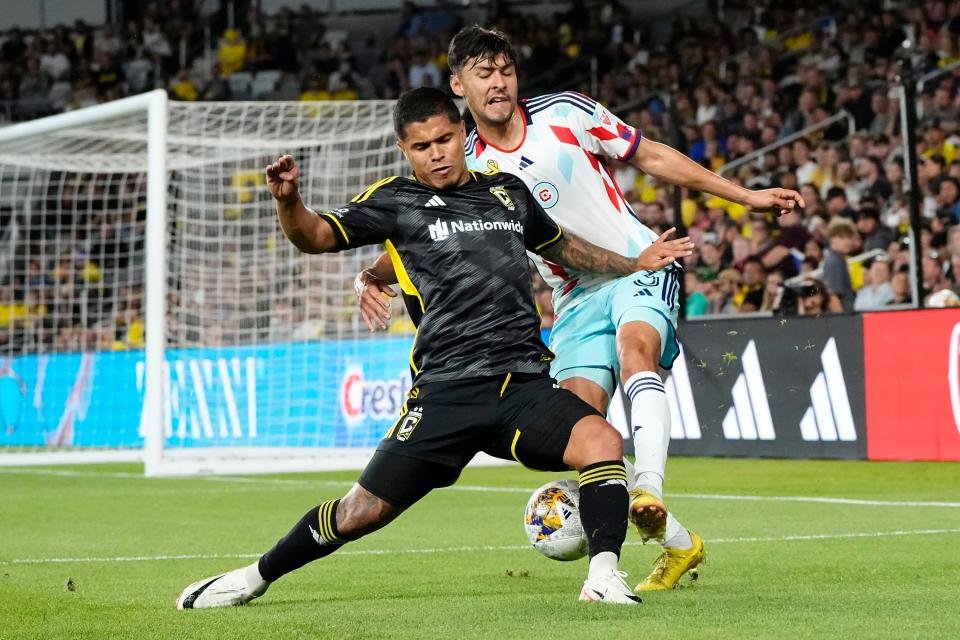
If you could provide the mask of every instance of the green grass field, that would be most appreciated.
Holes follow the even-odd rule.
[[[145,479],[133,465],[35,469],[0,469],[0,638],[250,638],[274,640],[282,638],[637,638],[960,638],[960,464],[729,460],[680,458],[670,461],[668,502],[679,518],[706,538],[708,559],[698,582],[676,591],[645,596],[642,606],[622,607],[576,603],[586,564],[548,561],[527,546],[520,517],[529,491],[552,477],[511,467],[466,470],[457,487],[434,493],[391,526],[285,578],[251,606],[226,610],[176,611],[174,600],[188,582],[250,562],[282,535],[310,506],[344,492],[356,473],[237,478]],[[640,546],[631,530],[622,563],[631,584],[644,576],[658,548]]]

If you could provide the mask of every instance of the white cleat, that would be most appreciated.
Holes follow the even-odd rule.
[[[611,571],[607,576],[585,580],[579,597],[580,601],[635,605],[641,603],[641,599],[629,588],[624,579],[628,575],[621,571]]]
[[[247,568],[240,568],[219,576],[213,576],[192,584],[185,589],[178,598],[176,604],[177,609],[198,609],[237,606],[243,605],[260,596],[267,590],[269,583],[261,580],[259,584],[253,587],[249,586],[247,579]]]

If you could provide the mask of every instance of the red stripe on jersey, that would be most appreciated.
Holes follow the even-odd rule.
[[[541,259],[546,266],[548,267],[552,274],[563,279],[565,281],[570,279],[570,275],[567,273],[563,267],[557,264],[551,262],[541,257]]]
[[[569,294],[577,285],[579,283],[579,279],[575,279],[566,283],[562,291],[561,296],[565,296]]]
[[[590,152],[584,149],[584,153],[585,153],[593,169],[599,173],[600,173],[600,167],[599,162],[596,156]]]
[[[606,159],[601,158],[600,162],[603,168],[607,174],[616,191],[620,198],[625,204],[627,203],[626,199],[613,174]]]
[[[482,139],[478,137],[475,145],[475,149],[474,153],[475,157],[479,157],[482,154],[486,147],[486,145]]]
[[[599,126],[586,130],[595,137],[601,140],[606,141],[616,139],[618,136],[604,127],[599,127]]]
[[[562,126],[550,125],[550,128],[561,142],[580,147],[579,143],[576,137],[573,133],[571,129]]]

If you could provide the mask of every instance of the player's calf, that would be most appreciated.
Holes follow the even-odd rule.
[[[263,555],[257,563],[219,576],[213,576],[190,585],[181,594],[177,601],[177,609],[210,608],[242,605],[263,594],[272,582],[305,565],[335,552],[344,544],[383,527],[402,513],[403,509],[392,505],[374,495],[358,484],[342,499],[327,501],[309,510],[277,544]]]
[[[583,419],[574,426],[564,456],[564,461],[579,470],[581,520],[588,539],[590,562],[588,575],[580,594],[581,600],[626,604],[635,604],[640,602],[623,581],[624,574],[618,570],[619,557],[627,527],[627,478],[622,456],[622,438],[615,429],[598,416],[591,416]]]

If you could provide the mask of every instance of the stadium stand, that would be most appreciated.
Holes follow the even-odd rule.
[[[502,1],[487,4],[486,22],[510,33],[523,57],[524,90],[530,94],[564,88],[592,94],[650,137],[676,146],[704,165],[750,188],[778,186],[800,189],[808,206],[776,221],[720,199],[684,191],[678,212],[666,188],[626,165],[615,168],[618,180],[644,223],[661,231],[680,217],[699,247],[686,275],[687,317],[752,312],[810,314],[910,303],[907,195],[897,78],[903,40],[914,42],[909,52],[924,79],[918,101],[924,299],[938,305],[960,304],[960,101],[956,71],[960,66],[960,3],[931,0],[921,3],[848,2],[831,5],[763,0],[724,3],[723,19],[679,17],[666,38],[632,15],[628,4],[570,2],[548,17]],[[230,29],[222,12],[203,14],[200,2],[151,3],[124,24],[60,26],[31,34],[15,28],[0,37],[0,122],[25,120],[161,87],[177,100],[346,100],[395,97],[409,87],[447,84],[446,42],[465,21],[463,11],[445,3],[426,10],[407,2],[391,33],[326,30],[325,17],[306,6],[267,16],[254,7],[239,15]],[[88,191],[117,188],[66,175],[49,192],[62,200],[56,208],[93,223],[47,220],[47,235],[13,251],[6,231],[18,211],[0,211],[0,240],[4,252],[22,264],[0,279],[0,344],[26,334],[53,350],[136,347],[143,343],[142,310],[115,302],[140,297],[119,290],[139,281],[128,274],[142,262],[142,248],[124,242],[124,229],[144,223],[142,193],[115,193],[116,211],[84,210]],[[99,284],[72,309],[52,310],[56,288],[83,288],[93,282]],[[550,301],[539,283],[537,299],[550,326]],[[53,257],[33,250],[41,241],[64,248]],[[34,332],[10,331],[18,322],[39,328]],[[28,286],[10,273],[28,273]],[[845,260],[860,255],[844,272]],[[48,215],[42,206],[29,215]]]

